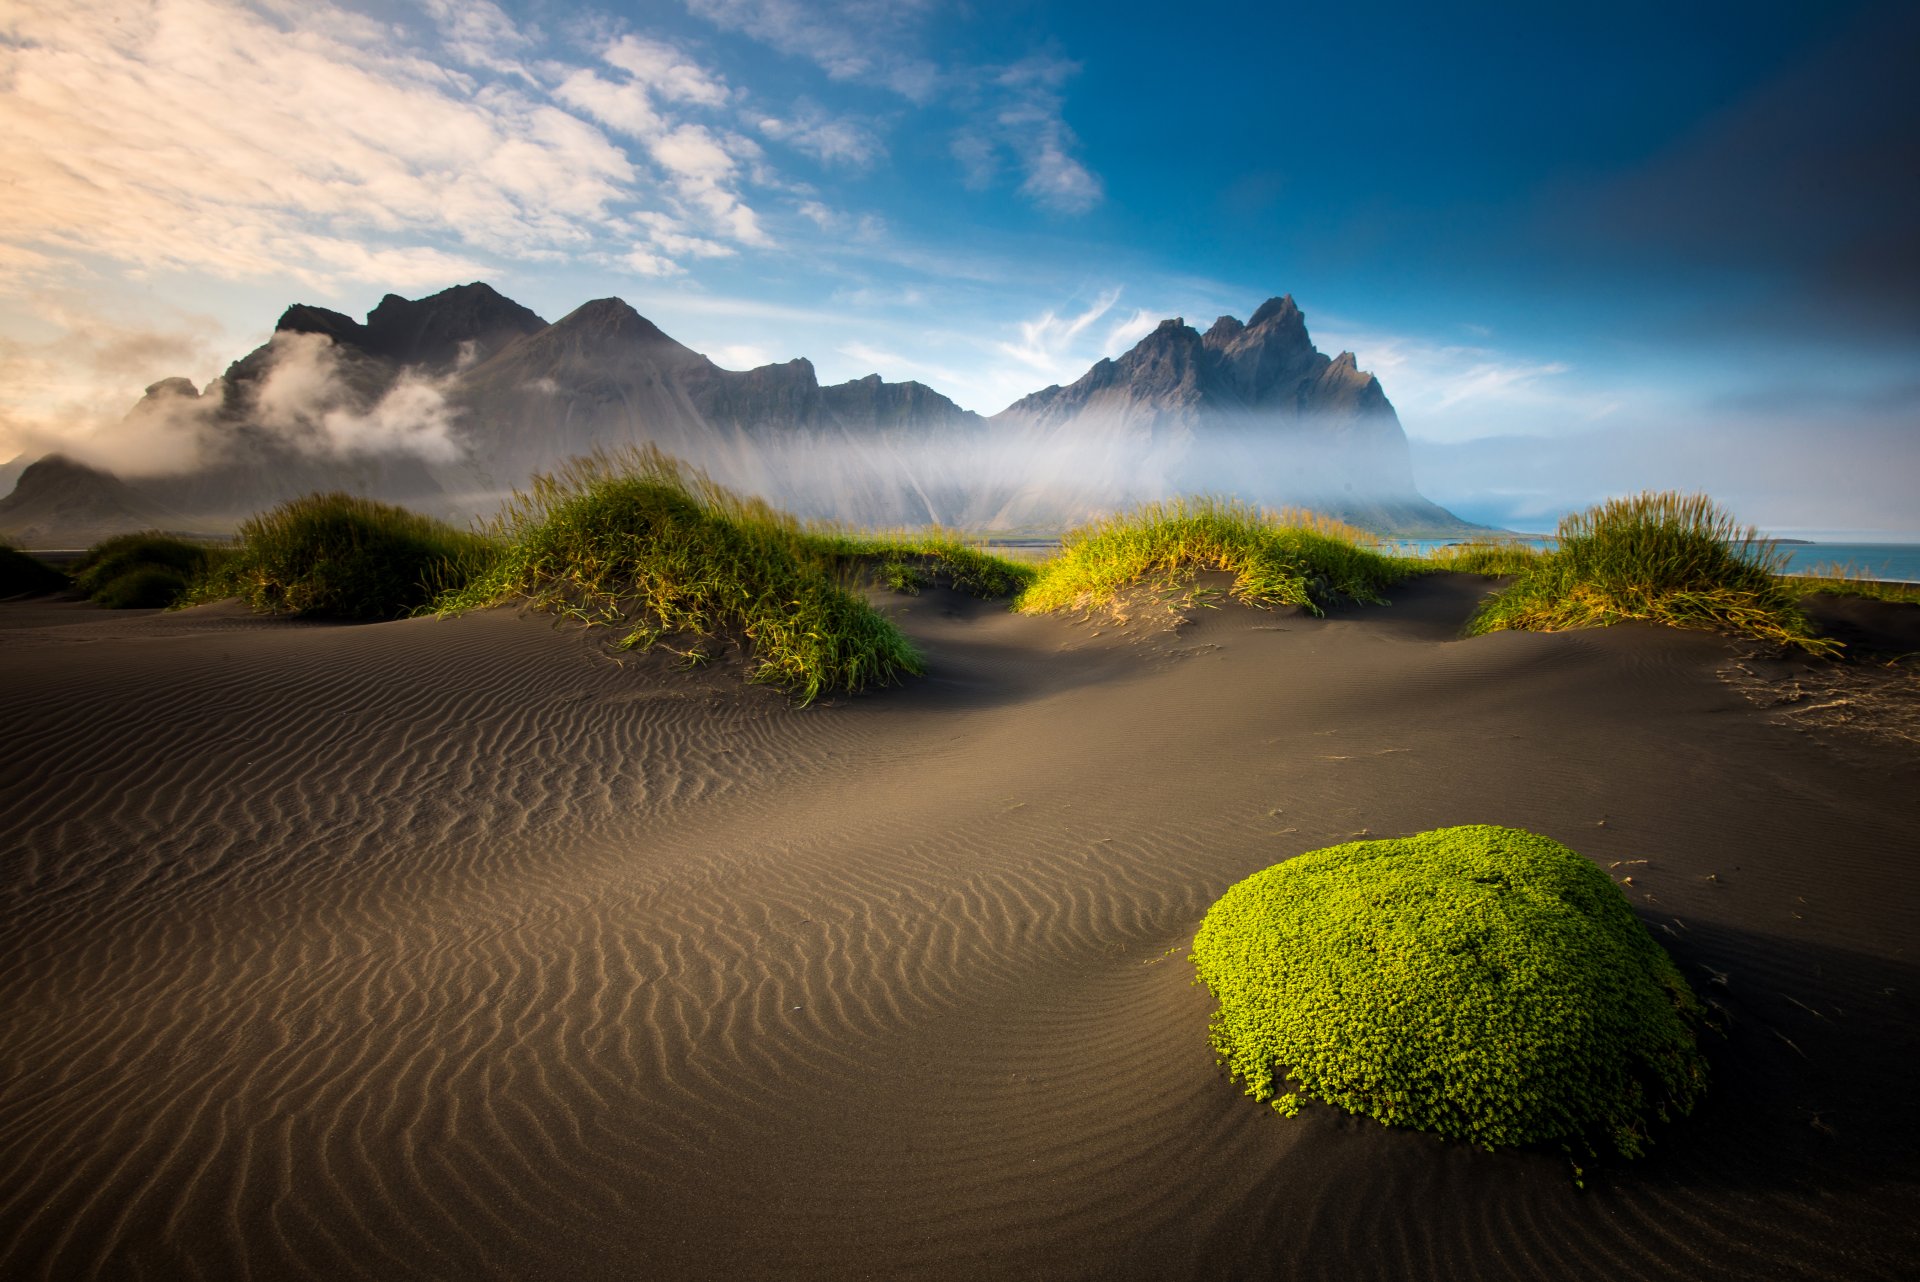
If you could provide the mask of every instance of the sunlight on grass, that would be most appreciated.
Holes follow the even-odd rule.
[[[1506,629],[1545,631],[1604,626],[1634,620],[1725,632],[1821,653],[1837,652],[1839,642],[1817,635],[1778,576],[1783,560],[1775,545],[1733,519],[1704,495],[1651,492],[1609,501],[1560,521],[1557,546],[1522,569],[1515,583],[1486,600],[1467,626],[1471,635]]]
[[[1019,598],[1018,609],[1030,613],[1111,607],[1125,589],[1138,585],[1168,590],[1188,585],[1198,572],[1219,571],[1233,574],[1232,596],[1252,606],[1298,605],[1316,614],[1337,601],[1381,603],[1383,590],[1411,574],[1413,562],[1379,552],[1373,535],[1330,518],[1297,509],[1274,511],[1216,498],[1182,498],[1147,504],[1068,533],[1058,555],[1039,566],[1033,582]]]

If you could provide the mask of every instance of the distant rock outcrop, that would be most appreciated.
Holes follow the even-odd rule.
[[[679,343],[617,297],[590,301],[552,324],[480,282],[412,301],[388,294],[363,322],[326,308],[297,303],[284,311],[270,341],[235,362],[203,391],[180,378],[157,381],[128,415],[126,430],[194,457],[174,475],[142,476],[115,490],[74,488],[72,529],[188,522],[203,528],[230,527],[251,513],[312,489],[346,489],[459,519],[492,511],[506,491],[580,453],[649,442],[707,469],[717,480],[805,515],[872,525],[945,524],[977,529],[1052,528],[1138,501],[1183,492],[1226,493],[1260,503],[1311,506],[1379,530],[1448,533],[1473,529],[1418,495],[1402,428],[1379,383],[1346,352],[1330,358],[1316,350],[1291,297],[1271,298],[1245,323],[1223,316],[1202,334],[1178,318],[1163,322],[1120,357],[1100,361],[1071,385],[1045,388],[984,419],[918,382],[889,383],[874,375],[824,387],[805,358],[733,372]],[[19,502],[49,515],[55,486]]]
[[[112,474],[58,454],[44,456],[24,468],[11,492],[0,498],[0,534],[19,547],[41,549],[86,547],[115,534],[144,529],[186,530],[186,519],[145,496]]]

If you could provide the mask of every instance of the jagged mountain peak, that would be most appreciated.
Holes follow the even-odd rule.
[[[465,357],[477,359],[493,354],[518,337],[545,329],[547,323],[534,312],[507,298],[483,282],[471,282],[413,301],[389,292],[369,314],[364,324],[342,313],[316,305],[296,303],[285,309],[275,327],[276,332],[324,334],[336,343],[406,366],[451,367]]]

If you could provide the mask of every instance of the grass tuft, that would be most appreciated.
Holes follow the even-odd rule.
[[[240,544],[228,561],[195,585],[190,599],[204,601],[238,595],[257,611],[364,621],[396,619],[418,611],[444,591],[464,584],[491,561],[495,550],[487,539],[399,507],[337,492],[314,494],[291,500],[245,521],[239,529]]]
[[[76,564],[74,584],[95,602],[108,608],[168,608],[186,597],[196,584],[216,573],[232,558],[231,550],[152,531],[115,536],[91,547]]]
[[[651,447],[576,459],[561,471],[536,477],[528,491],[517,492],[489,531],[501,550],[495,563],[464,586],[440,596],[434,607],[444,613],[518,600],[592,624],[624,628],[623,647],[645,649],[673,635],[699,639],[737,632],[749,648],[751,680],[783,687],[805,704],[832,690],[854,691],[924,670],[920,656],[892,623],[843,585],[832,538],[812,534],[762,501],[735,495]]]
[[[1477,574],[1492,577],[1503,577],[1524,574],[1535,568],[1545,552],[1534,544],[1511,541],[1481,541],[1447,545],[1430,549],[1420,560],[1421,569]]]
[[[1467,627],[1470,635],[1506,629],[1552,631],[1637,620],[1731,633],[1824,654],[1836,653],[1840,643],[1817,634],[1777,575],[1784,561],[1774,544],[1749,527],[1743,528],[1706,496],[1650,492],[1606,502],[1560,521],[1557,546],[1521,571],[1516,583],[1486,599]]]
[[[1035,567],[990,553],[957,532],[937,529],[918,532],[870,533],[831,529],[810,531],[806,537],[818,553],[843,566],[871,569],[883,584],[896,591],[912,594],[939,583],[966,595],[989,600],[1016,597],[1035,580]]]
[[[0,599],[44,595],[64,589],[71,583],[68,577],[52,567],[0,540]]]
[[[1191,950],[1199,978],[1220,1002],[1210,1037],[1220,1059],[1253,1096],[1288,1114],[1299,1107],[1301,1093],[1384,1122],[1492,1146],[1607,1141],[1625,1157],[1642,1152],[1650,1122],[1689,1113],[1706,1086],[1706,1066],[1693,1033],[1704,1012],[1670,958],[1637,920],[1623,893],[1599,867],[1549,838],[1516,829],[1473,824],[1403,838],[1349,843],[1297,856],[1237,883],[1209,908]]]
[[[1298,605],[1316,614],[1342,600],[1380,604],[1382,590],[1409,575],[1414,562],[1379,553],[1372,535],[1333,519],[1302,510],[1272,511],[1216,498],[1183,498],[1148,504],[1068,533],[1059,555],[1044,563],[1019,599],[1017,608],[1032,613],[1069,609],[1091,610],[1112,606],[1124,589],[1139,584],[1170,590],[1185,586],[1200,571],[1223,571],[1235,575],[1231,594],[1252,606]]]
[[[1813,594],[1858,596],[1887,602],[1905,604],[1920,604],[1920,583],[1913,583],[1879,580],[1861,576],[1851,566],[1829,565],[1816,568],[1813,574],[1782,576],[1782,587],[1795,597]]]

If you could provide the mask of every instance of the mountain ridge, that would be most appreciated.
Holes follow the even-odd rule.
[[[1320,354],[1291,295],[1266,299],[1247,322],[1221,315],[1203,334],[1180,317],[1166,319],[1123,354],[1095,362],[1077,381],[1038,390],[985,418],[920,382],[889,383],[876,374],[825,385],[805,357],[734,372],[679,342],[620,298],[593,298],[551,323],[484,283],[472,281],[414,301],[388,293],[364,320],[302,302],[284,309],[270,338],[200,390],[182,378],[159,379],[129,412],[120,430],[172,436],[203,457],[199,467],[125,480],[130,492],[198,526],[231,525],[257,509],[316,488],[345,488],[457,518],[489,511],[505,491],[577,454],[649,441],[709,471],[717,480],[808,516],[872,525],[946,524],[976,529],[1056,527],[1174,491],[1227,492],[1258,502],[1310,506],[1380,529],[1451,533],[1477,530],[1418,494],[1403,431],[1380,383],[1350,353]]]

